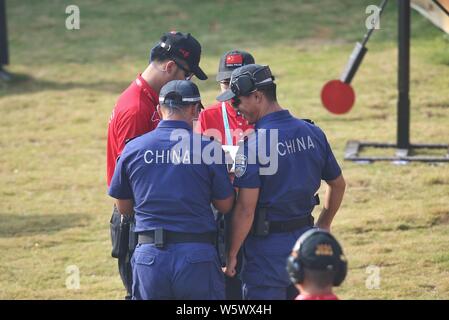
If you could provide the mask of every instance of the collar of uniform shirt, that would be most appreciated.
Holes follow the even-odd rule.
[[[145,94],[155,106],[157,105],[156,101],[158,101],[158,95],[150,85],[142,78],[141,74],[140,73],[137,77],[136,82],[137,86],[138,86],[142,89]]]
[[[264,116],[256,122],[255,128],[257,129],[262,127],[266,124],[272,121],[275,121],[285,119],[291,117],[291,116],[288,110],[280,110],[282,111],[278,111],[270,113]]]
[[[163,120],[159,122],[158,127],[161,128],[183,128],[188,130],[192,130],[192,129],[185,121],[179,120]]]

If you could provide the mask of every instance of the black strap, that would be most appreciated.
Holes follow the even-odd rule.
[[[176,232],[165,230],[163,230],[163,243],[166,244],[182,243],[193,242],[210,243],[215,245],[216,241],[216,232],[202,233],[190,233]],[[138,243],[141,244],[155,243],[155,233],[154,229],[149,231],[141,232],[138,235]]]
[[[269,231],[270,233],[274,233],[291,232],[308,226],[310,227],[314,225],[314,220],[313,216],[309,215],[303,217],[291,220],[285,221],[270,221],[269,224]]]
[[[313,120],[309,119],[301,119],[304,121],[314,125],[315,123]]]

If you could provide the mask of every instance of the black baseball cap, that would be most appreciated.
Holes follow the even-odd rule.
[[[252,79],[253,90],[273,83],[274,79],[275,79],[271,72],[270,68],[266,65],[250,64],[238,68],[233,71],[231,75],[230,84],[230,88],[225,91],[216,98],[219,101],[226,101],[230,100],[235,97],[242,96],[242,92],[245,92],[244,88],[239,88],[238,83],[239,78],[246,74]]]
[[[188,64],[190,70],[201,80],[206,80],[208,77],[199,66],[200,59],[201,55],[201,46],[199,42],[189,33],[184,33],[173,31],[164,34],[160,39],[159,43],[152,50],[150,57],[150,61],[152,60],[152,56],[155,48],[161,48],[167,52],[169,56],[176,59],[180,59],[184,61]]]
[[[219,65],[218,73],[216,77],[216,81],[219,82],[231,78],[232,71],[239,67],[246,65],[255,63],[253,56],[249,53],[245,51],[239,50],[233,50],[228,52],[227,52],[221,57]]]
[[[193,104],[197,103],[201,103],[201,98],[199,90],[195,83],[191,81],[185,80],[172,80],[166,84],[162,87],[159,95],[159,104],[170,107],[177,106],[184,106]]]
[[[346,261],[342,248],[334,236],[325,230],[314,228],[307,231],[299,238],[294,247],[292,254],[297,256],[305,267],[312,270],[326,270],[333,271],[337,269],[341,261]]]

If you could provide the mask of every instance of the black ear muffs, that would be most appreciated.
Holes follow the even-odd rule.
[[[256,89],[256,84],[255,80],[252,75],[248,72],[246,72],[239,76],[234,80],[231,82],[230,87],[232,91],[237,97],[240,96],[246,96],[248,95]]]
[[[302,284],[304,280],[304,271],[300,261],[301,260],[297,258],[299,257],[289,256],[288,260],[287,261],[287,270],[291,281],[296,284]]]
[[[271,72],[267,66],[266,66],[256,71],[253,75],[249,72],[245,72],[241,74],[234,79],[231,78],[230,88],[233,93],[237,96],[246,96],[253,92],[258,88],[263,87],[267,85],[272,85],[274,78],[271,74]]]
[[[336,273],[334,277],[334,280],[333,285],[338,287],[339,286],[341,285],[346,277],[347,273],[347,261],[343,253],[341,253],[337,267]]]
[[[304,233],[299,239],[292,253],[287,260],[287,271],[289,275],[291,281],[296,284],[302,284],[304,281],[304,263],[301,258],[301,248],[304,247],[304,243],[313,237],[318,234],[324,234],[329,237],[338,244],[338,242],[333,235],[326,231],[316,228],[314,228]],[[347,261],[339,244],[337,253],[338,258],[334,266],[335,268],[335,273],[333,281],[333,286],[340,286],[344,280],[346,276],[347,272]]]

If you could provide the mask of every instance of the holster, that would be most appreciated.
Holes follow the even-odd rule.
[[[227,240],[226,232],[226,228],[225,215],[220,213],[218,213],[217,218],[217,238],[216,245],[218,254],[222,268],[226,266],[226,238]]]
[[[110,227],[111,241],[112,247],[111,256],[118,259],[125,258],[127,254],[133,252],[137,244],[137,235],[134,231],[135,225],[135,221],[134,214],[132,217],[122,216],[118,211],[115,206],[110,221]]]
[[[256,210],[252,227],[251,232],[252,235],[257,236],[267,236],[269,233],[269,221],[267,221],[267,209],[269,208],[264,207],[260,207],[256,209]]]
[[[251,230],[251,235],[256,236],[266,236],[271,233],[284,232],[288,232],[305,226],[309,226],[313,225],[314,221],[313,217],[311,215],[293,219],[286,222],[271,221],[271,222],[267,220],[267,211],[270,207],[257,207],[255,213],[254,219]],[[320,204],[319,194],[315,194],[311,200],[315,206]]]
[[[128,249],[131,255],[133,253],[138,243],[138,235],[135,231],[136,222],[135,220],[135,216],[133,215],[129,222],[129,234],[128,245]]]

